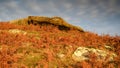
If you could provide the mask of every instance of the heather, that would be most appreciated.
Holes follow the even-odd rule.
[[[100,35],[88,31],[82,32],[73,29],[67,30],[61,30],[60,31],[59,26],[49,25],[32,25],[34,24],[26,25],[19,25],[12,23],[7,22],[2,23],[1,21],[0,26],[0,68],[42,68],[119,68],[120,66],[120,36]],[[106,58],[110,57],[109,55],[103,60],[96,60],[96,54],[92,53],[88,56],[89,58],[89,60],[77,61],[73,59],[72,55],[74,52],[78,47],[82,47],[93,48],[107,51],[110,54],[114,53],[118,56],[114,57],[114,60],[110,61]]]

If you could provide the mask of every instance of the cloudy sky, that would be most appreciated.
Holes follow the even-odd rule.
[[[100,34],[120,35],[120,0],[0,0],[0,21],[5,21],[12,20],[25,17],[30,15],[41,16],[50,16],[48,17],[55,16],[59,16],[63,18],[70,23],[74,25],[82,27],[85,30],[94,32]]]

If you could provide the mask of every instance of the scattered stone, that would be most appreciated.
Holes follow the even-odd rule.
[[[107,51],[97,49],[93,48],[82,47],[78,47],[74,52],[72,56],[72,57],[75,61],[79,61],[88,60],[90,59],[89,55],[92,53],[95,53],[97,56],[97,60],[104,60],[108,57],[106,56],[109,56],[108,60],[109,58],[109,61],[115,60],[113,58],[117,56],[116,54],[107,52]]]
[[[114,50],[114,47],[108,46],[109,45],[105,45],[105,48],[109,50]]]
[[[21,34],[26,35],[28,33],[22,30],[16,29],[10,29],[8,32],[15,34]]]
[[[60,53],[56,55],[60,58],[62,58],[66,55]]]

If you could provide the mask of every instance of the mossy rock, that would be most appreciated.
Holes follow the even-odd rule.
[[[31,24],[36,25],[50,25],[59,26],[57,27],[61,30],[71,30],[69,29],[77,30],[81,32],[83,32],[85,31],[81,28],[70,24],[60,17],[55,16],[57,17],[51,17],[37,16],[29,16],[26,18],[15,20],[10,21],[10,23],[13,23],[21,25],[27,25]]]

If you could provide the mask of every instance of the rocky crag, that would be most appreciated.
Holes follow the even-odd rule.
[[[15,23],[21,25],[26,25],[30,24],[37,25],[50,25],[59,26],[57,27],[61,30],[71,30],[69,29],[77,30],[81,32],[83,32],[85,31],[81,28],[77,26],[72,25],[68,23],[63,19],[60,17],[55,16],[57,17],[50,17],[36,16],[29,16],[26,18],[15,20],[10,21],[10,23]]]

